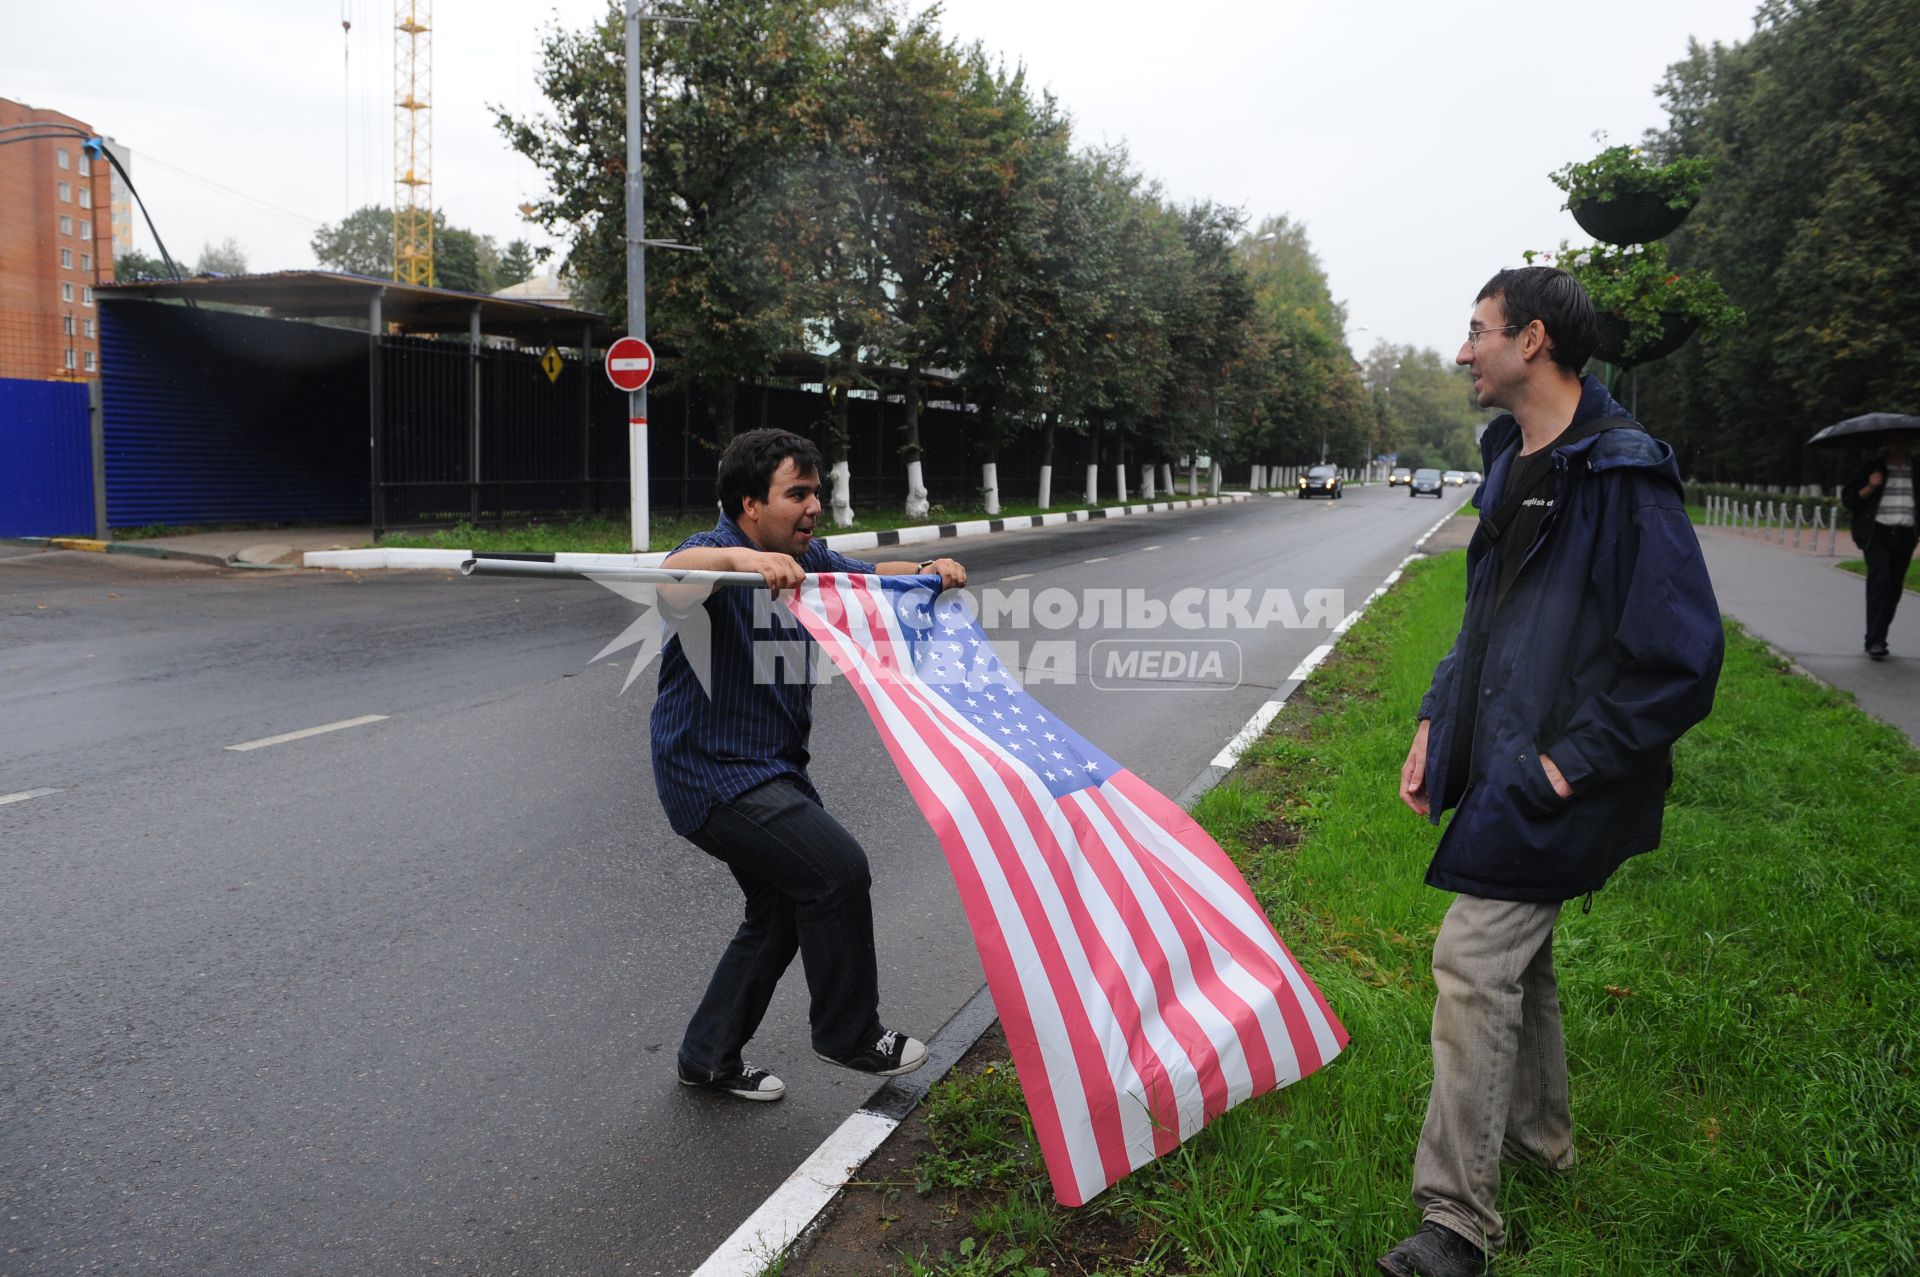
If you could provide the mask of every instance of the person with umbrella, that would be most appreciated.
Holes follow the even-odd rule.
[[[1903,591],[1907,570],[1915,552],[1916,529],[1913,468],[1909,441],[1913,430],[1920,430],[1920,418],[1873,414],[1893,422],[1912,423],[1908,429],[1886,428],[1884,453],[1866,461],[1841,490],[1841,498],[1851,515],[1850,535],[1863,553],[1867,567],[1865,652],[1874,661],[1889,657],[1888,634]],[[1821,434],[1831,435],[1837,426]]]

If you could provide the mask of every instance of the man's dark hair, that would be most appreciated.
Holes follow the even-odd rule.
[[[1548,336],[1552,360],[1577,376],[1593,353],[1598,341],[1597,315],[1585,288],[1568,273],[1553,267],[1533,266],[1500,270],[1480,290],[1475,303],[1491,298],[1499,299],[1508,324],[1524,327],[1536,319],[1541,320]]]
[[[737,519],[743,511],[745,498],[750,497],[763,501],[769,498],[772,479],[784,460],[791,458],[800,472],[818,474],[822,467],[821,452],[812,441],[783,429],[770,428],[751,431],[736,436],[723,453],[718,464],[717,495],[727,516]]]

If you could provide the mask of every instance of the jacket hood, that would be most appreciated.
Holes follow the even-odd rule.
[[[1651,436],[1610,394],[1599,379],[1590,375],[1582,378],[1582,396],[1568,431],[1576,437],[1554,449],[1569,468],[1585,463],[1586,468],[1595,473],[1620,468],[1641,468],[1678,490],[1684,489],[1671,446]],[[1482,435],[1483,469],[1490,473],[1493,460],[1519,441],[1520,429],[1512,415],[1506,412],[1489,423]]]

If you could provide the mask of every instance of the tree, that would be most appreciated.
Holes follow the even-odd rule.
[[[741,379],[767,374],[781,351],[800,344],[806,247],[814,229],[796,218],[787,199],[814,135],[829,43],[858,6],[834,0],[692,0],[678,7],[692,23],[645,23],[642,37],[647,238],[689,245],[699,252],[652,251],[647,256],[649,334],[672,353],[666,384],[688,379],[706,390],[713,447],[731,437],[735,391]],[[536,203],[535,221],[570,238],[568,265],[582,287],[582,301],[626,324],[624,15],[612,5],[605,18],[588,31],[554,34],[543,51],[542,89],[551,111],[523,120],[495,107],[496,123],[511,145],[545,172],[551,193]]]
[[[536,269],[535,253],[524,239],[517,238],[509,242],[501,258],[495,281],[497,289],[507,288],[529,279]]]
[[[209,243],[204,245],[195,268],[196,274],[244,275],[247,271],[247,256],[234,237],[226,236],[218,246]]]
[[[1658,88],[1670,118],[1645,144],[1661,156],[1699,155],[1715,161],[1714,177],[1689,221],[1668,240],[1674,263],[1710,270],[1750,322],[1716,343],[1683,352],[1641,374],[1642,416],[1676,443],[1684,468],[1727,479],[1801,482],[1838,463],[1806,453],[1803,440],[1821,425],[1870,410],[1915,411],[1920,401],[1920,263],[1911,228],[1909,193],[1920,180],[1920,80],[1910,72],[1920,60],[1920,31],[1905,0],[1768,0],[1759,8],[1754,36],[1739,45],[1691,46]]]
[[[172,273],[163,260],[135,249],[131,249],[115,254],[113,262],[115,280],[122,282],[145,279],[172,279]]]
[[[318,265],[336,271],[378,279],[392,278],[392,211],[384,206],[368,205],[356,210],[337,224],[324,224],[309,242]]]

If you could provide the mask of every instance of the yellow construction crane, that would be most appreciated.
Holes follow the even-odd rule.
[[[395,0],[394,88],[395,96],[394,137],[395,169],[392,278],[399,282],[431,286],[434,282],[431,159],[431,0]]]

